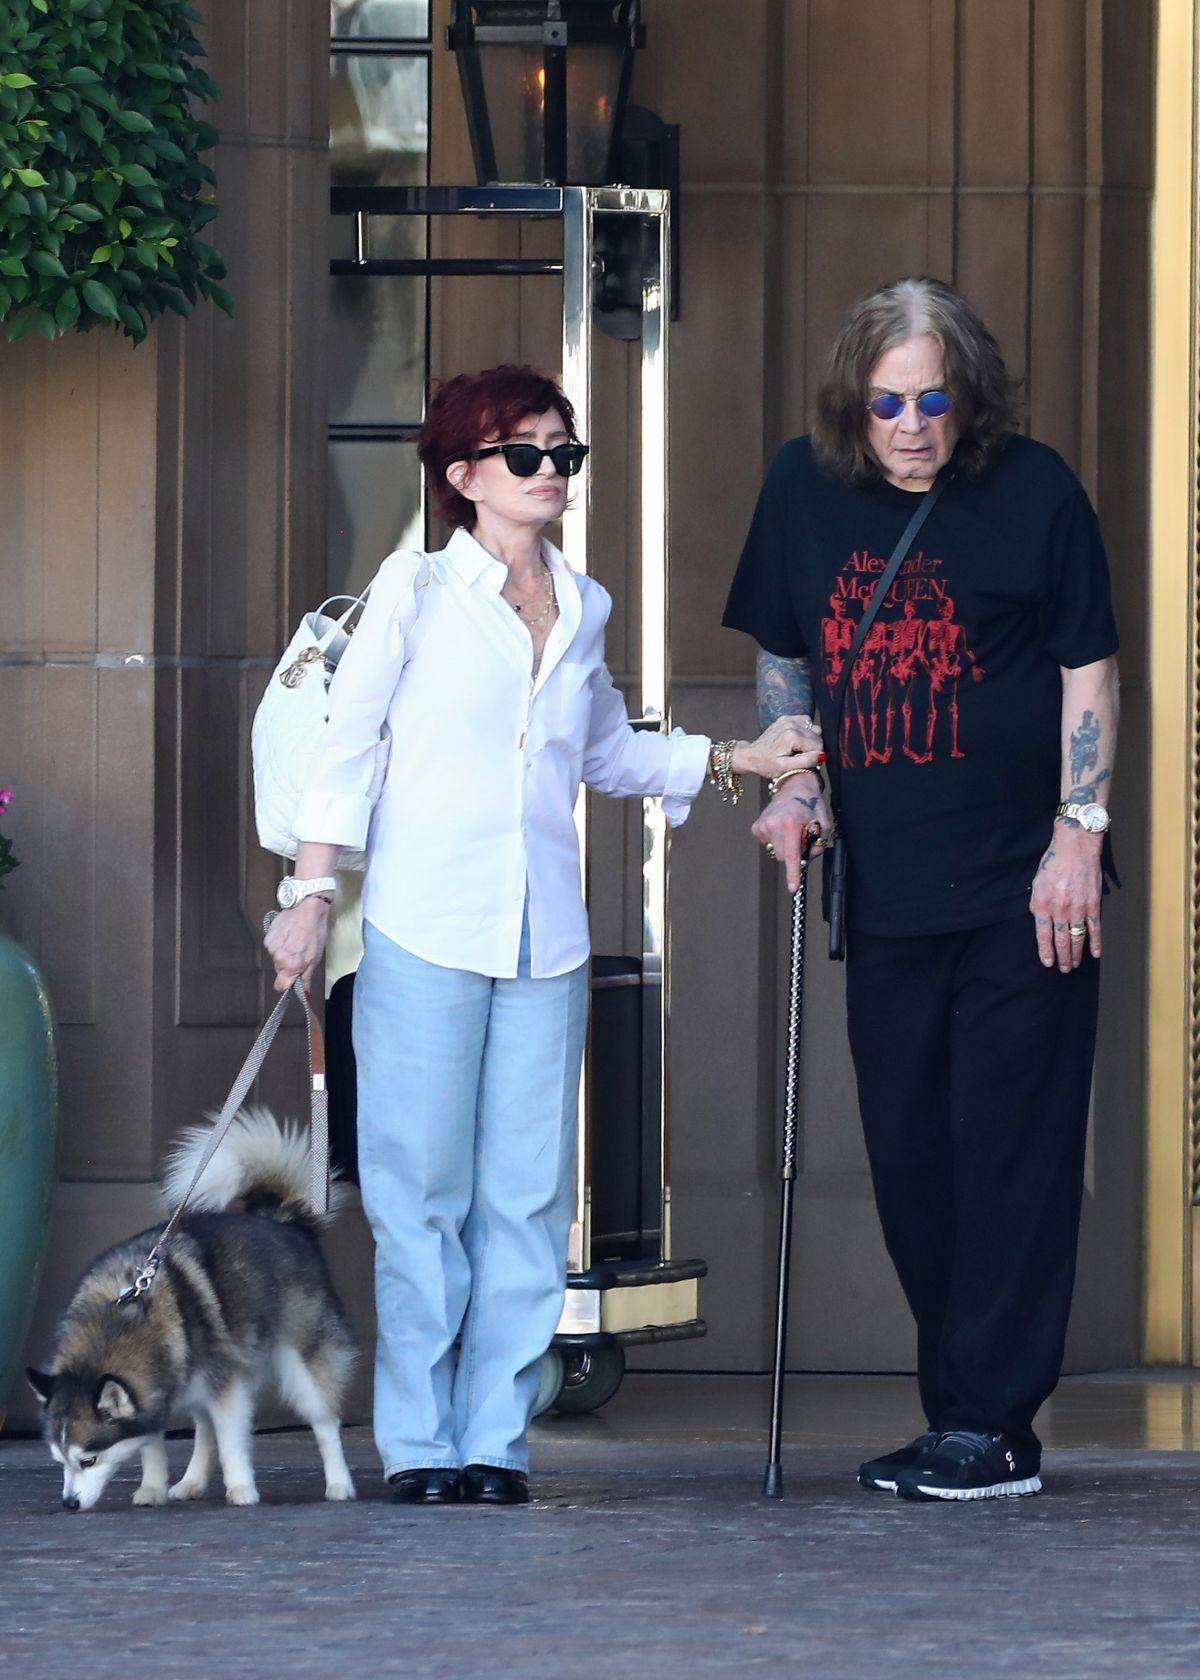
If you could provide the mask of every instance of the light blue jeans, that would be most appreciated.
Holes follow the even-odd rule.
[[[572,1195],[577,1096],[587,1016],[587,966],[550,980],[530,978],[527,913],[517,979],[498,979],[438,966],[412,955],[368,923],[355,988],[353,1021],[358,1083],[359,1164],[363,1201],[376,1241],[377,1344],[374,1405],[375,1435],[386,1476],[411,1468],[480,1463],[527,1470],[527,1429],[538,1388],[540,1359],[554,1334],[562,1307]]]

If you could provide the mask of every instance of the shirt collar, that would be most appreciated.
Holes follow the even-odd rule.
[[[494,579],[498,590],[502,586],[508,569],[486,549],[470,532],[460,526],[452,534],[442,554],[468,585],[472,585],[491,568],[495,568]],[[554,575],[556,588],[564,575],[573,577],[572,571],[560,550],[545,537],[541,539],[542,554]]]
[[[445,558],[469,586],[473,585],[489,567],[496,567],[500,573],[505,570],[502,564],[481,545],[467,529],[460,527],[453,532],[443,553]]]

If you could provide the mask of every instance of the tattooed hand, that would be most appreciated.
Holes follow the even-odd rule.
[[[833,821],[819,778],[812,774],[802,774],[789,779],[752,826],[752,833],[755,839],[772,849],[776,858],[785,867],[789,892],[795,893],[799,886],[803,837],[809,826],[815,822],[820,828],[819,849],[832,845]]]
[[[1034,918],[1039,957],[1045,967],[1058,966],[1062,974],[1080,966],[1087,945],[1096,959],[1101,955],[1101,838],[1079,827],[1056,822],[1051,845],[1043,855],[1033,882],[1030,906]]]

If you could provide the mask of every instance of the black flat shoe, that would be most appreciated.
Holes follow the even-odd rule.
[[[399,1502],[432,1505],[458,1504],[462,1496],[461,1478],[458,1470],[437,1468],[419,1468],[398,1472],[388,1479],[393,1498]]]
[[[473,1464],[466,1467],[462,1473],[462,1498],[468,1502],[501,1505],[526,1504],[529,1500],[528,1478],[524,1473],[510,1469],[481,1464]]]

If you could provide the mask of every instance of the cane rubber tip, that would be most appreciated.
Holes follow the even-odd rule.
[[[769,1499],[781,1499],[783,1494],[783,1481],[781,1464],[769,1464],[766,1470],[762,1491],[762,1497]]]

